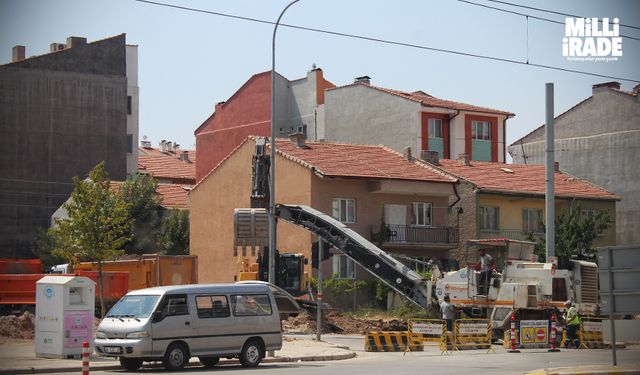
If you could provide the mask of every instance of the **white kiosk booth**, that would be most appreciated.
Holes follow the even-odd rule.
[[[54,358],[65,358],[80,357],[82,352],[82,343],[87,340],[93,347],[93,336],[95,293],[95,283],[90,278],[74,276],[45,276],[36,283],[36,311],[35,348],[37,357]]]

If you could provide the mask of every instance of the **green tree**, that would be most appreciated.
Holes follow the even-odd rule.
[[[185,255],[189,254],[189,210],[173,209],[163,215],[163,231],[159,238],[159,242],[163,250],[163,253],[171,255]]]
[[[125,201],[129,203],[129,215],[132,220],[131,226],[132,238],[124,247],[126,253],[131,254],[155,253],[159,251],[158,237],[160,234],[162,213],[163,209],[160,204],[160,199],[156,193],[157,183],[153,177],[137,173],[138,174],[130,174],[127,179],[122,185],[118,193]]]
[[[564,211],[555,218],[555,254],[557,258],[567,260],[575,257],[584,256],[590,256],[594,254],[596,250],[593,243],[601,233],[611,226],[611,217],[608,210],[599,210],[591,217],[582,214],[580,203]],[[543,237],[538,240],[537,253],[540,260],[544,261],[546,257],[546,238]],[[533,239],[532,235],[529,239]]]
[[[43,272],[48,272],[52,266],[59,264],[64,263],[65,259],[59,255],[55,255],[54,251],[56,248],[56,239],[45,229],[40,229],[36,235],[33,251],[40,259],[42,263]]]
[[[129,203],[123,199],[121,195],[113,193],[110,189],[110,181],[104,167],[104,162],[100,162],[90,173],[88,179],[82,180],[75,176],[73,180],[74,189],[71,194],[71,198],[64,206],[68,214],[68,219],[56,220],[56,226],[49,229],[49,234],[53,237],[55,246],[53,254],[62,257],[71,263],[77,261],[92,261],[98,263],[98,278],[100,293],[101,317],[104,317],[105,310],[103,294],[102,267],[105,261],[112,260],[123,254],[123,246],[130,240],[131,220],[129,216]]]

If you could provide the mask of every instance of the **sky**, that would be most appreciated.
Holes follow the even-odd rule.
[[[178,142],[183,149],[195,149],[194,130],[213,113],[215,103],[227,100],[251,75],[271,69],[271,43],[273,25],[159,6],[133,0],[98,1],[94,0],[0,0],[0,64],[11,62],[11,47],[25,44],[27,57],[47,53],[52,42],[64,43],[68,36],[83,36],[90,42],[123,33],[127,33],[127,44],[139,45],[140,139],[145,134],[154,146],[162,139]],[[620,83],[628,91],[640,82],[640,0],[569,0],[563,1],[504,0],[511,3],[587,17],[618,17],[621,24],[637,28],[620,27],[620,33],[637,39],[622,37],[622,57],[610,62],[568,61],[562,54],[562,39],[565,35],[564,16],[485,0],[468,0],[475,3],[527,14],[531,17],[501,12],[458,0],[321,0],[301,0],[290,8],[283,17],[282,23],[488,56],[630,79]],[[560,114],[591,95],[592,85],[613,79],[470,57],[283,27],[279,27],[276,44],[276,71],[291,80],[304,77],[314,64],[323,69],[325,78],[338,86],[352,83],[355,76],[369,75],[373,85],[404,91],[422,90],[436,97],[513,112],[517,116],[507,121],[507,145],[543,124],[545,116],[545,83],[553,81],[555,89],[555,115]],[[290,0],[156,0],[164,3],[274,22]],[[563,24],[550,23],[532,17],[549,18]]]

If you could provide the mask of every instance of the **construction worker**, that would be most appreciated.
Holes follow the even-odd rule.
[[[565,307],[567,307],[567,311],[564,316],[564,320],[567,326],[565,345],[565,349],[569,349],[569,344],[572,344],[575,349],[577,349],[580,347],[580,343],[578,334],[580,326],[580,319],[577,308],[573,304],[571,300],[567,300],[565,303]]]
[[[489,284],[491,279],[491,275],[495,267],[495,263],[493,258],[491,255],[487,254],[485,248],[478,248],[479,256],[479,262],[476,267],[477,270],[480,271],[480,277],[478,285],[478,295],[488,295],[489,289]]]

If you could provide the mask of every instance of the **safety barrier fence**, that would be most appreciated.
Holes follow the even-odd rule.
[[[423,351],[423,346],[421,342],[415,340],[412,334],[407,331],[374,331],[366,334],[365,337],[365,351],[370,352],[394,352],[417,351]]]
[[[479,349],[483,348],[488,350],[487,352],[494,351],[492,347],[492,326],[490,321],[486,319],[459,319],[455,321],[455,332],[453,349],[456,350],[472,348]]]
[[[445,320],[433,319],[410,319],[408,322],[408,330],[414,341],[422,343],[434,343],[438,345],[442,353],[443,353],[452,348],[452,343],[453,341],[449,336],[447,329],[447,325]],[[449,337],[449,343],[447,342]]]

